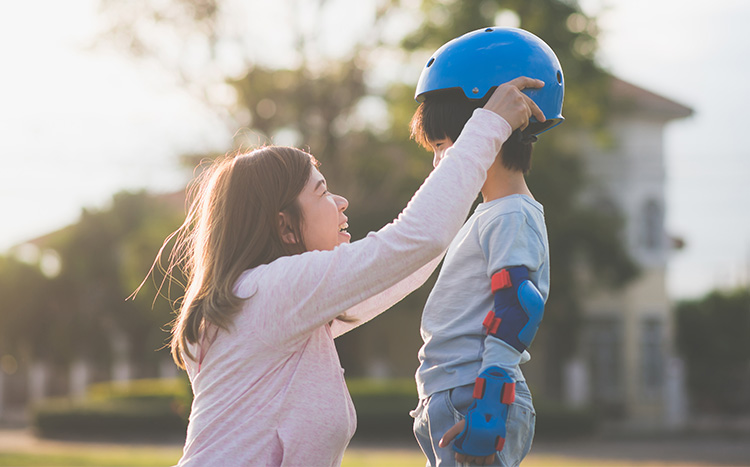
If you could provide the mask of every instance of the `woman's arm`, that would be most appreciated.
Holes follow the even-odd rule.
[[[377,232],[370,233],[364,239],[348,244],[343,244],[330,251],[316,251],[280,258],[269,264],[257,268],[240,280],[257,282],[253,284],[239,284],[241,289],[256,286],[259,293],[273,293],[279,309],[269,314],[266,324],[270,336],[280,338],[304,335],[346,313],[361,323],[381,312],[426,280],[418,278],[394,289],[392,296],[383,296],[371,302],[366,301],[403,281],[432,261],[436,264],[464,221],[486,177],[486,171],[513,129],[501,116],[479,108],[467,123],[461,135],[438,166],[429,176],[397,219]]]
[[[418,288],[423,285],[437,267],[445,254],[441,254],[415,272],[391,287],[355,305],[344,312],[345,320],[336,319],[331,324],[331,331],[334,338],[338,337],[363,324],[390,308]]]
[[[444,252],[463,223],[486,177],[486,171],[494,161],[502,146],[513,130],[526,126],[531,115],[544,122],[544,116],[534,102],[521,92],[524,88],[544,86],[542,81],[521,77],[498,87],[483,109],[477,109],[464,127],[460,136],[426,180],[397,219],[380,230],[352,244],[343,244],[330,251],[316,251],[280,258],[268,265],[256,269],[265,271],[258,280],[258,289],[271,294],[278,305],[265,324],[271,338],[274,334],[279,338],[301,338],[320,326],[330,322],[348,310],[355,319],[369,319],[381,310],[356,306],[398,284]],[[255,273],[244,278],[251,281]]]

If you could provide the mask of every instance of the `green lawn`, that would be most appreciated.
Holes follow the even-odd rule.
[[[41,452],[29,452],[25,451],[11,452],[0,452],[0,466],[29,467],[87,467],[91,466],[112,467],[163,467],[175,464],[181,455],[181,448],[168,449],[136,447],[138,448],[120,447],[115,448],[109,447],[87,448],[86,449],[46,448]]]
[[[154,447],[119,447],[86,445],[86,448],[60,445],[51,447],[45,447],[42,452],[0,452],[0,466],[27,467],[87,467],[91,466],[106,467],[162,467],[174,465],[180,457],[181,448],[177,447],[166,448]],[[342,467],[422,467],[425,463],[424,457],[418,450],[404,449],[374,449],[352,448],[346,451]],[[642,463],[576,459],[551,456],[536,456],[531,454],[522,467],[624,467],[636,465],[641,467],[654,466],[668,466],[670,463]],[[673,463],[674,466],[686,464]]]

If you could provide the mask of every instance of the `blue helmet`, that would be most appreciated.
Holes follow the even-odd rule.
[[[540,89],[527,89],[523,90],[541,109],[547,120],[541,124],[531,117],[529,126],[525,132],[536,135],[556,126],[563,121],[562,111],[564,84],[562,68],[553,50],[538,37],[527,31],[515,28],[489,27],[467,33],[446,43],[433,54],[422,71],[416,88],[415,99],[421,103],[427,94],[434,91],[460,87],[469,99],[481,99],[497,86],[520,76],[526,76],[545,81],[545,86]]]

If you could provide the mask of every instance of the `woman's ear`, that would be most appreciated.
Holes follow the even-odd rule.
[[[279,224],[279,231],[283,242],[289,244],[297,244],[298,240],[291,226],[291,223],[288,215],[284,213],[280,212],[278,220]]]

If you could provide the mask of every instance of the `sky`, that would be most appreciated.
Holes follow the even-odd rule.
[[[170,76],[109,51],[90,47],[99,25],[96,0],[29,0],[6,4],[0,19],[0,157],[0,254],[15,245],[75,222],[83,208],[102,209],[117,191],[144,189],[167,192],[182,187],[190,175],[175,162],[180,154],[230,150],[232,132],[210,109],[187,93]],[[743,0],[714,0],[710,5],[678,0],[582,0],[583,10],[599,18],[600,63],[621,78],[694,109],[694,116],[668,124],[664,149],[667,168],[667,231],[686,240],[686,248],[671,255],[667,280],[669,294],[674,298],[695,298],[714,288],[727,288],[750,283],[750,148],[742,142],[744,111],[750,103],[750,91],[745,78],[750,72],[750,41],[743,37],[750,20],[750,2]],[[285,14],[269,11],[266,27]]]
[[[673,0],[645,0],[599,1],[593,0],[581,2],[587,12],[598,12],[600,28],[600,61],[619,77],[690,107],[695,111],[693,117],[669,123],[665,136],[667,217],[666,226],[669,234],[683,238],[687,244],[684,249],[673,254],[668,267],[668,291],[673,298],[695,298],[714,288],[726,289],[750,284],[750,147],[743,141],[745,112],[750,101],[750,88],[745,82],[750,70],[750,45],[745,30],[750,22],[750,2],[743,0],[718,0],[711,2],[688,2]]]

